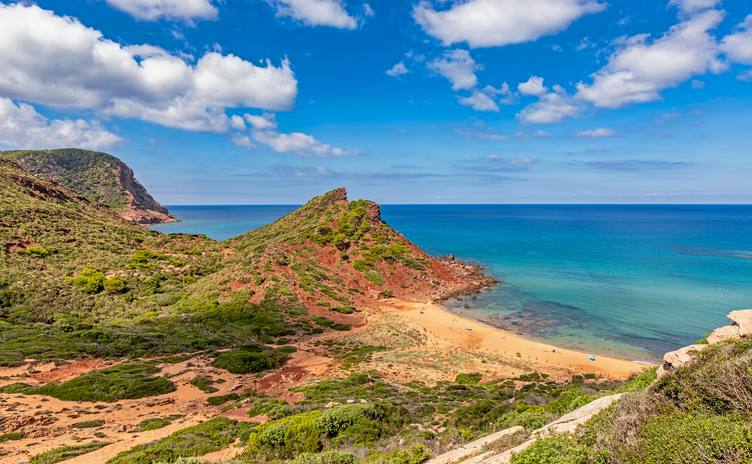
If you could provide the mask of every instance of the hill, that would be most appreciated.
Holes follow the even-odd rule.
[[[166,208],[155,200],[134,177],[132,170],[116,157],[105,153],[79,149],[56,149],[54,150],[20,150],[0,152],[0,158],[12,159],[28,172],[38,178],[52,180],[75,191],[89,200],[107,205],[122,216],[130,221],[141,224],[154,224],[177,221]]]
[[[478,268],[451,258],[432,258],[382,220],[378,204],[366,200],[348,201],[344,188],[328,192],[269,225],[222,242],[192,234],[162,234],[126,220],[111,209],[53,181],[36,178],[11,160],[0,159],[0,404],[0,462],[172,462],[191,457],[210,457],[212,462],[265,462],[303,464],[418,464],[438,455],[437,462],[591,463],[748,462],[752,455],[749,324],[720,329],[701,344],[673,355],[657,377],[652,368],[626,382],[592,371],[584,373],[522,357],[519,339],[494,333],[493,350],[478,340],[480,330],[467,331],[464,320],[439,336],[418,323],[428,300],[480,291],[496,282]],[[545,435],[535,442],[537,432],[563,425],[574,434]],[[540,344],[534,356],[555,356]],[[462,337],[457,343],[446,338],[452,330]]]

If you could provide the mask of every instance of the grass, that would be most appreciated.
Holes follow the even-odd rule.
[[[141,445],[120,453],[108,461],[107,464],[139,464],[163,461],[168,462],[173,462],[180,458],[200,456],[226,448],[235,441],[236,437],[246,435],[252,426],[248,424],[225,418],[219,417],[197,425],[180,430],[165,438]]]
[[[145,397],[162,395],[176,390],[174,383],[164,378],[152,376],[160,370],[149,363],[129,363],[87,373],[79,376],[62,384],[52,383],[25,391],[22,393],[33,395],[47,395],[64,401],[91,401],[114,402],[124,399],[136,399]]]
[[[146,419],[140,422],[137,426],[145,431],[149,431],[159,429],[171,424],[175,420],[184,417],[183,415],[171,415],[166,417],[160,418],[154,418]]]
[[[234,351],[220,354],[212,363],[213,367],[224,369],[233,374],[245,374],[253,372],[260,372],[279,367],[288,359],[287,355],[278,350],[272,349],[261,349],[255,346],[248,346]]]
[[[29,460],[29,464],[52,464],[95,451],[110,444],[106,442],[95,442],[97,441],[82,445],[64,446],[39,454],[32,456]]]
[[[94,428],[102,426],[104,423],[104,421],[100,419],[95,419],[97,420],[82,421],[82,422],[75,423],[70,427],[82,429],[85,428]]]

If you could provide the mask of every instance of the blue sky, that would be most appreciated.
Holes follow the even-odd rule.
[[[751,203],[752,195],[750,149],[752,138],[752,2],[707,0],[638,1],[552,0],[373,1],[337,0],[67,0],[0,5],[0,149],[78,147],[108,151],[125,161],[151,193],[164,204],[298,204],[335,187],[346,186],[352,198],[363,197],[383,203]]]

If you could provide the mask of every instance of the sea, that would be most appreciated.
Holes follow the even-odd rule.
[[[441,303],[447,310],[553,346],[571,348],[594,354],[612,355],[649,363],[658,363],[665,352],[696,342],[715,328],[731,322],[725,317],[730,311],[752,308],[752,206],[660,205],[382,205],[382,219],[434,257],[448,255],[483,266],[488,274],[503,282],[473,299],[464,296]],[[227,239],[271,222],[299,207],[290,206],[171,206],[167,208],[183,222],[152,226],[163,232],[202,233],[217,240]]]

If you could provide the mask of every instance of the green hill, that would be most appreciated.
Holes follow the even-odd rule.
[[[93,202],[105,204],[130,221],[142,224],[155,224],[165,222],[175,222],[174,218],[163,205],[159,204],[134,177],[132,170],[116,157],[105,153],[79,149],[57,149],[53,150],[20,150],[0,152],[0,157],[15,161],[26,171],[38,178],[52,180],[78,193]]]

